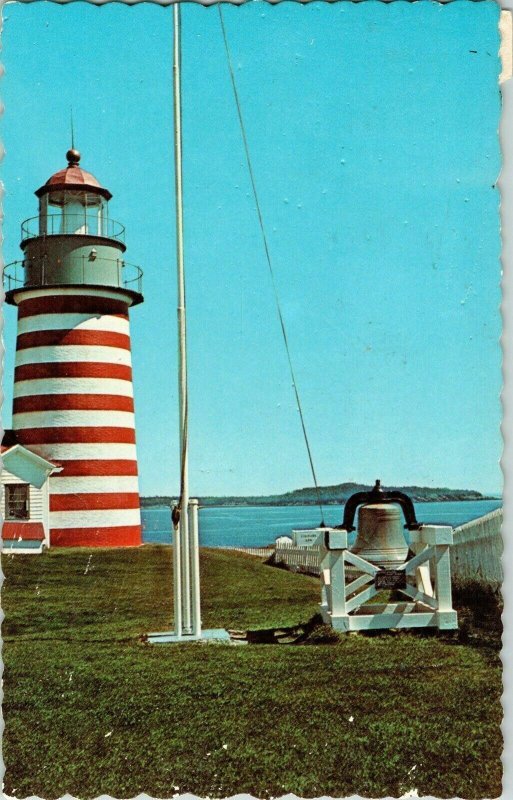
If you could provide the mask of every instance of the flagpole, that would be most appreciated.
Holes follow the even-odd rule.
[[[188,436],[187,423],[188,413],[186,331],[186,309],[184,263],[183,210],[181,86],[181,14],[180,3],[176,2],[173,8],[174,32],[173,61],[174,146],[175,166],[176,226],[177,280],[178,295],[177,312],[178,334],[178,368],[179,414],[180,479],[181,485],[179,535],[174,554],[175,579],[175,631],[177,635],[192,632],[191,610],[190,575],[189,496],[188,461]]]
[[[151,644],[196,641],[202,639],[230,643],[230,636],[225,629],[202,630],[201,625],[198,500],[189,498],[188,453],[188,403],[186,345],[186,304],[184,262],[182,157],[181,76],[181,31],[180,0],[176,0],[173,9],[174,34],[173,43],[173,88],[176,221],[177,293],[179,418],[180,472],[180,500],[172,511],[173,533],[174,630],[147,634]]]

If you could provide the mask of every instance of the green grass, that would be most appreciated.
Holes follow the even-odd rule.
[[[104,794],[126,799],[144,791],[158,798],[188,791],[202,796],[223,797],[244,791],[263,798],[291,792],[304,797],[327,795],[397,796],[415,787],[420,795],[473,798],[496,797],[501,793],[501,678],[497,631],[480,636],[481,615],[465,610],[465,641],[417,633],[346,636],[333,645],[226,646],[218,645],[149,646],[140,642],[140,633],[169,628],[172,591],[169,547],[147,547],[130,550],[55,550],[40,557],[4,556],[4,731],[5,792],[19,798],[34,794],[49,800],[67,792],[82,799]],[[208,627],[257,628],[292,625],[308,620],[317,611],[318,580],[275,569],[243,554],[210,550],[201,553],[204,625]]]

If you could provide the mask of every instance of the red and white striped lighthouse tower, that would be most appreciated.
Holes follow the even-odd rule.
[[[124,262],[124,227],[108,217],[108,203],[112,194],[79,166],[80,154],[74,148],[67,153],[68,166],[51,177],[36,193],[39,200],[39,216],[22,223],[23,260],[6,268],[6,301],[19,307],[14,386],[13,427],[19,443],[64,468],[50,479],[50,544],[64,546],[130,546],[142,544],[136,451],[129,322],[129,308],[143,301],[141,288],[142,270]]]

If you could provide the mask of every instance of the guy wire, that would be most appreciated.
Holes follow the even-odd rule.
[[[286,330],[273,269],[262,213],[256,186],[256,182],[253,169],[239,95],[236,83],[223,15],[221,3],[217,5],[230,76],[241,132],[251,185],[261,233],[267,262],[270,274],[277,311],[286,352],[292,384],[296,400],[309,461],[316,492],[318,504],[321,514],[321,527],[325,527],[323,508],[306,427],[301,403],[290,352]]]

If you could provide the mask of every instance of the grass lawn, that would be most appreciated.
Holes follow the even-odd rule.
[[[497,797],[501,792],[501,672],[497,618],[491,635],[470,624],[489,626],[482,609],[464,609],[466,635],[460,639],[415,633],[344,636],[336,644],[295,645],[147,645],[138,640],[141,633],[171,627],[171,548],[147,546],[123,550],[53,550],[41,556],[4,556],[4,730],[5,793],[20,798],[35,794],[48,800],[68,793],[83,799],[105,794],[128,799],[143,791],[156,798],[189,791],[204,797],[224,797],[244,791],[263,798],[291,792],[303,797],[360,795],[397,797],[415,787],[420,795],[472,798]],[[316,612],[319,590],[317,579],[272,568],[252,556],[208,549],[201,552],[204,627],[257,628],[291,625],[307,621]]]

